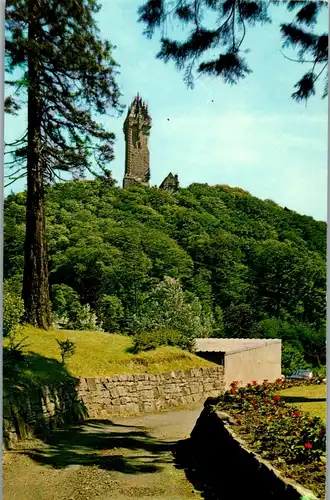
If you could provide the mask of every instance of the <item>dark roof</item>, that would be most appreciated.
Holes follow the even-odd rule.
[[[204,338],[202,339],[196,339],[195,342],[196,352],[221,352],[227,354],[231,354],[237,352],[258,348],[273,344],[281,343],[281,339],[224,339]]]

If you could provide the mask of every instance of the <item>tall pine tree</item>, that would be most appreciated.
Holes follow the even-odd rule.
[[[112,56],[112,47],[109,41],[101,41],[95,18],[101,7],[96,0],[66,0],[62,2],[55,0],[8,0],[6,7],[6,41],[5,50],[7,74],[12,75],[6,82],[9,92],[6,98],[6,111],[15,114],[18,110],[27,111],[27,127],[23,137],[18,138],[6,151],[10,158],[10,181],[27,174],[26,228],[23,296],[25,307],[25,319],[28,323],[47,329],[50,323],[50,309],[47,248],[45,229],[45,191],[47,184],[60,177],[62,170],[81,177],[86,169],[104,168],[113,157],[114,134],[106,130],[94,117],[113,110],[119,113],[122,109],[119,103],[120,93],[116,83],[117,65]]]
[[[309,67],[301,79],[296,83],[292,98],[298,101],[305,100],[315,94],[315,85],[321,76],[325,76],[324,98],[327,94],[328,33],[317,34],[315,29],[320,11],[328,6],[328,2],[324,0],[314,1],[260,0],[148,0],[139,9],[139,21],[145,25],[145,33],[150,39],[159,28],[162,32],[161,47],[157,57],[165,62],[173,61],[179,70],[184,70],[184,79],[189,87],[193,87],[196,75],[204,75],[222,78],[225,83],[235,84],[252,72],[247,61],[245,39],[247,31],[255,26],[271,22],[269,6],[285,4],[288,10],[296,12],[291,23],[282,23],[280,27],[284,48],[292,47],[298,55],[291,60]],[[165,34],[169,26],[175,29],[188,27],[189,33],[182,42],[182,29],[178,40],[169,39]]]

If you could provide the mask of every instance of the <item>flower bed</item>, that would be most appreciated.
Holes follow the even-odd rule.
[[[235,380],[231,385],[231,389],[225,392],[219,399],[216,405],[216,409],[225,411],[230,414],[238,434],[242,436],[252,450],[256,451],[259,455],[269,461],[288,478],[313,491],[323,499],[325,495],[325,483],[326,431],[325,426],[320,418],[310,416],[289,405],[276,393],[285,388],[313,383],[305,381],[290,381],[279,379],[274,383],[269,383],[266,379],[262,384],[258,384],[254,381],[245,387],[239,387]]]

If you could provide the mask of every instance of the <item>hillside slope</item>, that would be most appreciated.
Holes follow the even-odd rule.
[[[131,353],[132,339],[127,336],[95,332],[56,330],[43,331],[36,328],[24,327],[22,334],[24,338],[24,351],[27,355],[29,378],[38,381],[42,384],[46,384],[48,380],[53,381],[62,374],[58,363],[49,361],[61,361],[60,350],[56,340],[64,340],[68,339],[74,343],[76,349],[74,354],[67,362],[66,368],[72,377],[105,377],[120,373],[164,373],[174,370],[188,370],[193,368],[213,366],[213,364],[197,356],[174,347],[164,347],[148,352],[137,354]],[[7,340],[3,343],[6,347]]]
[[[50,258],[50,278],[52,284],[67,284],[78,293],[81,301],[95,308],[104,294],[120,300],[125,316],[138,312],[146,294],[152,286],[167,276],[180,279],[185,290],[197,295],[205,308],[213,312],[216,319],[224,324],[224,331],[226,336],[254,336],[261,321],[275,319],[309,325],[316,330],[324,327],[325,314],[326,264],[326,224],[281,207],[271,200],[263,201],[238,188],[195,184],[174,194],[154,188],[139,186],[124,190],[112,186],[104,180],[60,183],[47,189],[47,227]],[[25,194],[9,195],[5,201],[5,278],[13,280],[22,273],[25,212]]]

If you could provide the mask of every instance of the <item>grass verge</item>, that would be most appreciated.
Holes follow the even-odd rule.
[[[326,384],[321,384],[319,385],[314,385],[298,386],[283,390],[279,393],[288,404],[291,404],[297,407],[305,413],[309,413],[310,415],[320,417],[324,423],[326,420]]]
[[[40,378],[45,377],[49,379],[58,375],[58,364],[49,361],[60,361],[60,349],[55,339],[63,340],[69,339],[76,344],[76,352],[68,361],[66,367],[71,376],[78,377],[104,377],[122,373],[159,373],[177,370],[186,370],[194,368],[216,366],[212,363],[202,359],[195,355],[174,347],[163,347],[150,351],[137,354],[131,354],[132,339],[128,336],[94,332],[56,330],[43,331],[36,328],[25,326],[22,331],[22,337],[26,337],[24,351],[30,359],[29,368],[32,377]],[[52,372],[53,365],[57,368]]]

